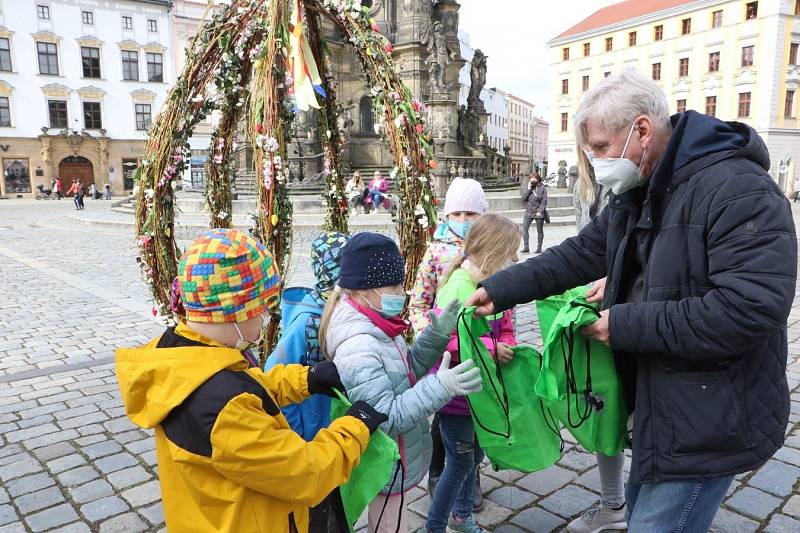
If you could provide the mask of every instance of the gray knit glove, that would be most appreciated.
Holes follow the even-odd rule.
[[[430,313],[431,327],[433,331],[443,336],[450,337],[456,329],[458,318],[462,308],[461,303],[457,300],[453,300],[446,306],[438,316],[433,312]]]

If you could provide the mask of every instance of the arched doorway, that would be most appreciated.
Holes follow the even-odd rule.
[[[74,179],[77,179],[84,187],[86,191],[94,181],[93,166],[90,160],[81,156],[68,156],[59,163],[58,176],[61,178],[63,190],[66,191],[70,188]]]

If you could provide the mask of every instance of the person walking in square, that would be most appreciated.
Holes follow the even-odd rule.
[[[541,253],[544,236],[544,225],[547,214],[547,190],[538,172],[531,172],[527,188],[523,194],[522,199],[525,206],[525,211],[522,228],[523,234],[523,246],[522,253],[530,253],[529,242],[529,232],[531,224],[535,221],[537,233],[537,246],[535,253]]]

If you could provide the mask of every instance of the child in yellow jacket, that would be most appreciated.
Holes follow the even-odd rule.
[[[305,400],[312,393],[333,394],[332,388],[343,389],[335,365],[327,361],[310,369],[301,365],[278,365],[266,374],[255,363],[248,349],[259,343],[271,309],[278,303],[279,279],[272,256],[261,244],[242,232],[218,229],[209,232],[191,244],[180,262],[178,281],[187,318],[143,347],[117,350],[116,371],[126,411],[132,422],[144,428],[155,428],[156,446],[166,525],[170,532],[238,531],[279,533],[308,531],[308,510],[346,480],[366,449],[370,434],[388,418],[363,402],[356,402],[346,416],[336,420],[308,443],[291,429],[279,408]]]

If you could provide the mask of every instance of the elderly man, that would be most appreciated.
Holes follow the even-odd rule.
[[[627,405],[633,416],[631,473],[626,490],[629,532],[706,531],[735,475],[761,466],[782,445],[789,412],[789,395],[785,371],[787,356],[787,320],[795,291],[797,243],[790,206],[768,174],[769,156],[762,138],[746,124],[722,121],[690,111],[669,117],[666,98],[656,83],[632,70],[607,78],[586,95],[574,119],[577,137],[593,164],[597,181],[614,192],[607,208],[576,236],[521,264],[515,265],[487,279],[467,304],[477,305],[479,314],[495,313],[608,276],[600,319],[582,333],[612,346]]]

